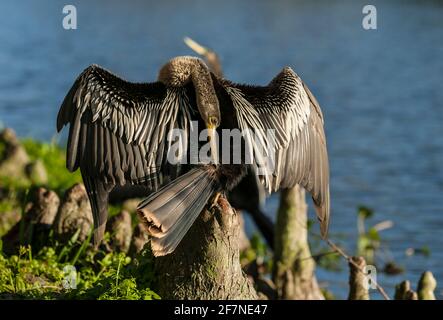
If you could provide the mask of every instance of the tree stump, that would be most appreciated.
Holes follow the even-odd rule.
[[[29,157],[24,148],[21,144],[14,131],[10,128],[6,128],[0,132],[0,143],[5,148],[0,156],[0,176],[9,178],[14,179],[26,179],[25,169],[26,165],[30,162]]]
[[[417,291],[419,300],[436,300],[436,298],[434,292],[437,286],[437,282],[433,275],[430,271],[425,271],[422,275],[418,283]]]
[[[417,293],[415,291],[411,290],[409,290],[406,294],[405,300],[419,300],[418,297]]]
[[[410,286],[410,282],[408,280],[404,280],[406,281],[403,281],[395,287],[395,292],[394,299],[397,300],[407,300],[406,297],[407,293],[411,290]]]
[[[352,257],[353,264],[349,263],[350,270],[349,285],[350,289],[349,293],[348,300],[370,300],[369,295],[368,286],[365,285],[366,281],[366,276],[361,271],[366,265],[366,260],[362,257]],[[355,263],[359,268],[356,267],[353,263]]]
[[[323,300],[324,297],[319,288],[315,275],[315,262],[312,256],[309,248],[307,230],[307,205],[305,199],[305,190],[299,186],[295,186],[294,188],[282,190],[280,198],[280,205],[277,216],[275,238],[273,279],[277,289],[277,294],[280,299],[313,300]]]
[[[54,222],[53,227],[56,235],[60,240],[65,241],[69,240],[79,229],[80,231],[78,239],[81,243],[83,241],[88,237],[89,233],[93,227],[93,220],[91,208],[86,190],[83,184],[76,184],[66,191]]]
[[[130,256],[134,256],[138,253],[142,251],[145,245],[149,240],[149,237],[145,230],[145,229],[142,223],[138,223],[133,231],[132,238],[129,250],[129,254]]]
[[[42,188],[38,188],[31,194],[31,202],[27,204],[24,214],[21,218],[21,220],[16,223],[2,239],[4,244],[4,251],[9,254],[15,253],[19,245],[32,244],[33,250],[37,251],[46,243],[51,227],[56,215],[60,202],[59,198],[55,192]]]
[[[210,209],[204,209],[175,251],[167,256],[155,258],[155,271],[158,278],[157,291],[163,299],[257,299],[257,294],[251,282],[242,271],[239,256],[240,226],[238,214],[229,204],[225,197],[220,197],[216,206]]]
[[[111,242],[110,246],[114,251],[123,252],[127,253],[130,249],[132,234],[132,222],[130,213],[123,209],[120,213],[110,218],[107,224],[107,229],[111,235]]]

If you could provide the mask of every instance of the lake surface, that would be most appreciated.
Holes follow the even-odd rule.
[[[183,36],[189,36],[220,53],[226,77],[237,82],[265,84],[285,65],[291,66],[308,84],[320,102],[325,118],[331,169],[331,186],[332,208],[331,237],[338,240],[349,252],[354,252],[356,239],[356,209],[358,205],[367,205],[376,211],[373,223],[388,219],[394,222],[394,228],[382,232],[387,257],[393,259],[407,269],[405,273],[396,277],[380,276],[379,281],[392,295],[394,285],[404,279],[410,279],[414,285],[424,270],[432,270],[440,284],[438,295],[442,298],[443,276],[443,196],[443,54],[443,3],[439,1],[371,1],[377,8],[379,29],[366,31],[362,27],[362,7],[367,3],[362,1],[238,1],[219,1],[212,5],[205,1],[196,1],[186,4],[182,1],[105,1],[68,1],[78,8],[78,30],[63,30],[62,1],[21,1],[1,0],[0,5],[0,123],[15,129],[19,135],[48,140],[55,136],[55,118],[62,99],[78,74],[90,64],[97,63],[132,81],[154,81],[160,66],[173,56],[193,54],[182,42]],[[318,278],[340,298],[346,298],[348,273],[344,264],[344,271],[338,274],[318,269]],[[418,248],[427,246],[431,252],[429,257],[419,256],[407,257],[404,252],[408,247]],[[273,214],[279,202],[274,195],[266,204],[267,213]]]

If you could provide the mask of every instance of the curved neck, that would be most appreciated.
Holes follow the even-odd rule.
[[[199,58],[188,56],[180,56],[172,59],[162,67],[159,73],[158,80],[168,86],[177,87],[181,87],[192,81],[196,95],[197,105],[204,120],[206,121],[209,116],[215,116],[219,119],[220,115],[218,101],[209,69],[203,61]]]
[[[193,57],[186,56],[182,57],[177,57],[172,59],[160,69],[158,80],[168,86],[177,87],[182,87],[192,80],[196,96],[196,103],[201,117],[205,123],[208,130],[208,138],[211,144],[211,156],[214,162],[218,162],[217,150],[215,136],[215,130],[219,125],[221,120],[219,102],[215,90],[210,72],[203,60]]]
[[[213,84],[209,69],[203,61],[199,58],[188,56],[180,56],[172,59],[161,68],[159,73],[158,80],[166,85],[174,87],[181,87],[185,85],[191,80],[196,90],[197,91],[212,91],[209,89],[213,89]],[[203,92],[207,94],[212,92]]]

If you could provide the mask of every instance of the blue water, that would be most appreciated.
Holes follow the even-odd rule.
[[[211,4],[207,1],[152,1],[68,1],[78,9],[78,30],[62,29],[62,8],[64,3],[60,1],[23,1],[1,0],[0,8],[0,122],[15,129],[20,135],[48,140],[55,135],[55,119],[60,103],[76,76],[88,65],[97,63],[132,81],[153,81],[160,66],[171,57],[192,53],[182,42],[183,36],[189,36],[213,48],[220,54],[226,76],[233,81],[265,84],[285,65],[292,66],[309,85],[319,100],[325,116],[331,167],[332,218],[331,235],[333,239],[341,235],[340,241],[350,253],[355,249],[356,229],[356,207],[362,203],[375,209],[374,223],[387,219],[394,221],[394,228],[381,233],[389,256],[406,268],[405,274],[393,277],[382,276],[378,279],[390,294],[399,280],[410,279],[414,285],[424,270],[432,270],[439,282],[443,283],[443,239],[441,235],[443,224],[443,173],[441,169],[443,158],[443,3],[439,1],[371,1],[378,9],[378,30],[365,31],[361,26],[363,1],[221,1]],[[347,271],[334,273],[318,270],[318,279],[342,299],[347,295]],[[429,258],[421,256],[406,257],[405,250],[410,247],[418,248],[428,246],[432,252]],[[277,205],[276,197],[271,197],[267,203],[267,211],[272,215]]]

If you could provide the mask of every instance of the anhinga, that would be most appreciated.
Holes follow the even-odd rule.
[[[329,169],[325,136],[323,125],[323,116],[317,101],[309,90],[291,68],[286,67],[266,86],[262,87],[237,84],[224,79],[212,77],[221,112],[220,128],[238,128],[243,131],[249,129],[264,138],[266,130],[274,130],[275,135],[270,152],[275,155],[275,170],[263,173],[259,177],[268,192],[276,191],[280,188],[289,188],[299,184],[311,193],[321,227],[321,235],[326,238],[329,220]],[[210,198],[216,193],[232,190],[246,174],[249,166],[258,167],[258,163],[248,164],[221,164],[200,166],[189,171],[150,196],[139,205],[138,212],[152,238],[151,247],[155,255],[164,255],[172,252],[180,242]],[[244,142],[251,151],[256,147],[250,139],[245,138]]]
[[[228,193],[228,199],[231,206],[238,210],[244,210],[250,214],[254,222],[271,249],[274,249],[274,225],[271,219],[262,211],[261,206],[264,204],[266,195],[263,186],[260,182],[256,173],[253,168],[249,168],[248,172],[235,188]],[[185,37],[184,42],[194,51],[203,57],[212,73],[219,78],[223,78],[222,65],[219,57],[215,51],[201,45],[189,37]]]
[[[164,255],[173,251],[189,229],[210,198],[220,192],[227,192],[236,186],[251,168],[258,169],[258,163],[225,164],[221,163],[198,165],[180,173],[180,167],[170,165],[166,159],[168,130],[178,127],[189,133],[190,120],[200,120],[213,133],[214,129],[237,128],[243,131],[251,130],[265,140],[266,130],[274,130],[271,153],[275,155],[275,170],[261,173],[260,180],[269,192],[299,184],[312,194],[323,237],[327,234],[329,215],[329,170],[322,114],[317,101],[298,76],[289,68],[285,68],[266,86],[262,87],[237,84],[211,74],[200,59],[185,57],[180,57],[172,60],[160,70],[159,82],[150,84],[135,84],[124,81],[97,66],[88,67],[79,77],[64,100],[58,116],[58,130],[70,122],[67,162],[68,169],[73,170],[80,168],[91,202],[95,222],[94,243],[101,241],[107,216],[107,194],[117,184],[146,184],[155,190],[162,183],[161,178],[178,178],[165,184],[139,205],[138,212],[152,238],[151,245],[155,255]],[[244,143],[250,151],[257,147],[251,139],[244,138]],[[211,137],[213,157],[217,159],[217,153]]]

